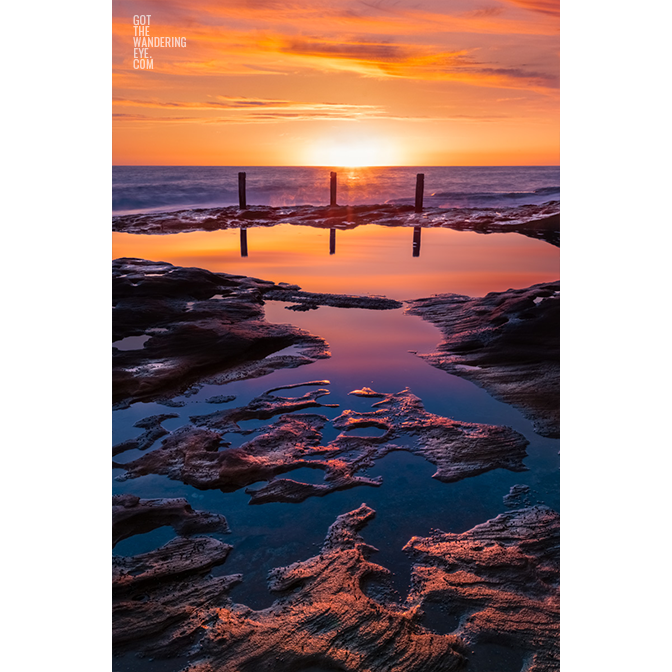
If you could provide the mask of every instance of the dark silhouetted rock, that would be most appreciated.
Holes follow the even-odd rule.
[[[113,261],[113,402],[119,409],[138,401],[158,401],[171,406],[171,398],[207,383],[218,384],[265,375],[281,368],[295,368],[330,356],[327,343],[319,337],[287,324],[272,324],[264,321],[263,300],[291,301],[297,305],[325,305],[383,310],[401,307],[401,303],[382,297],[364,297],[306,293],[295,286],[194,268],[181,268],[162,262],[123,258]],[[121,348],[125,338],[147,336],[141,347]],[[295,345],[301,349],[299,353],[271,355]]]
[[[560,282],[538,284],[525,289],[511,289],[504,292],[490,293],[482,298],[447,294],[409,301],[408,313],[418,315],[440,328],[444,337],[435,353],[421,356],[434,366],[472,381],[484,388],[495,397],[522,410],[534,423],[535,431],[544,436],[559,437],[560,426]]]
[[[133,535],[146,533],[160,527],[170,525],[178,535],[186,536],[208,532],[226,533],[230,532],[226,519],[223,515],[202,511],[194,511],[185,498],[161,499],[141,499],[133,495],[127,494],[113,496],[112,505],[112,539],[113,547],[120,541]]]
[[[153,445],[156,441],[169,433],[166,429],[161,426],[162,422],[168,419],[180,417],[176,414],[171,413],[149,416],[135,423],[134,427],[142,428],[146,430],[137,438],[130,439],[115,445],[112,452],[113,456],[120,454],[126,451],[136,449],[141,450],[145,450]]]

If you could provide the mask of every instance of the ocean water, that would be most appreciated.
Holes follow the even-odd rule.
[[[560,199],[560,170],[558,166],[470,167],[374,167],[352,168],[320,167],[242,167],[220,166],[114,166],[113,171],[113,189],[112,208],[115,215],[177,210],[201,207],[217,207],[238,204],[238,172],[246,172],[247,205],[291,206],[298,205],[323,205],[329,203],[330,171],[337,171],[338,203],[344,205],[393,203],[414,203],[416,175],[422,172],[425,176],[424,204],[429,207],[458,208],[500,208],[539,204]]]

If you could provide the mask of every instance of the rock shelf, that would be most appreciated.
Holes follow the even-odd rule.
[[[501,400],[518,408],[533,421],[536,431],[542,436],[559,438],[560,425],[560,282],[553,282],[534,285],[524,289],[510,289],[504,292],[493,292],[481,298],[447,294],[409,301],[407,311],[434,324],[442,331],[444,338],[435,353],[420,355],[432,365],[476,383]]]
[[[271,324],[264,320],[263,305],[265,300],[287,301],[295,308],[309,309],[322,305],[387,310],[401,307],[402,303],[383,297],[365,297],[302,292],[299,287],[200,269],[176,267],[168,263],[124,258],[113,261],[113,401],[117,408],[124,408],[137,401],[168,400],[206,383],[218,384],[265,375],[280,368],[294,368],[331,356],[325,340],[288,324]],[[147,336],[147,341],[135,349],[117,348],[114,343],[133,336]],[[299,353],[272,355],[290,346],[299,346]]]
[[[303,669],[311,666],[349,671],[394,672],[455,671],[463,669],[482,646],[499,642],[522,652],[527,671],[555,672],[558,668],[559,623],[558,602],[559,523],[557,514],[542,506],[505,513],[462,534],[433,533],[429,538],[412,537],[404,549],[413,563],[411,589],[404,603],[372,599],[361,588],[369,577],[388,576],[389,570],[369,560],[376,551],[359,533],[375,517],[375,511],[363,503],[359,508],[338,516],[328,531],[318,555],[269,572],[268,588],[279,597],[269,608],[256,611],[232,601],[227,593],[242,576],[203,577],[202,570],[211,562],[226,560],[227,547],[214,539],[179,540],[152,553],[125,560],[122,572],[117,568],[115,652],[123,652],[130,641],[144,639],[143,651],[159,657],[187,656],[184,669],[193,672],[241,672]],[[440,634],[422,626],[423,607],[439,602],[462,615],[453,633]],[[203,550],[200,562],[194,562],[187,552],[198,542]],[[140,585],[145,584],[144,599],[138,599]],[[173,551],[171,561],[164,559],[168,550]]]

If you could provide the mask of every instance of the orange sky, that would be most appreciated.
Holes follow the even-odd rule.
[[[113,0],[113,162],[117,165],[338,165],[342,163],[382,165],[553,165],[559,164],[559,0],[304,0],[156,0]],[[150,15],[149,37],[186,37],[186,48],[148,48],[154,69],[134,69],[133,15]]]

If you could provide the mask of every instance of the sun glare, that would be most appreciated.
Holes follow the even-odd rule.
[[[396,153],[394,147],[373,139],[356,139],[342,140],[334,139],[315,143],[310,149],[308,165],[342,167],[356,167],[397,165],[401,163],[395,155]]]

